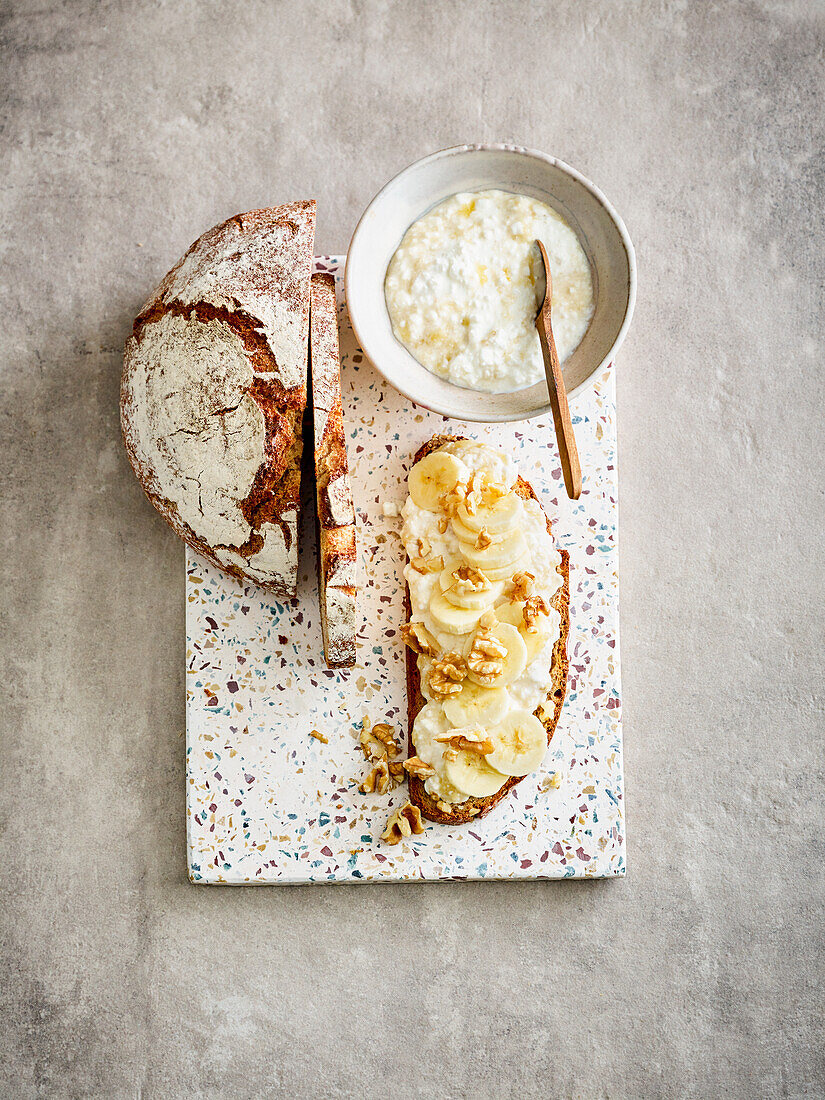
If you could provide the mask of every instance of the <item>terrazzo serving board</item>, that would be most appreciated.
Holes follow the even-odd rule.
[[[461,879],[522,879],[614,876],[625,873],[618,614],[615,389],[612,366],[571,404],[584,479],[581,500],[572,503],[565,495],[551,418],[506,425],[467,425],[421,410],[384,383],[356,345],[343,302],[343,257],[317,259],[316,268],[334,271],[338,291],[343,400],[359,538],[360,626],[356,668],[335,673],[324,666],[316,577],[314,522],[311,507],[304,509],[297,603],[283,606],[258,587],[233,581],[189,549],[186,560],[186,776],[189,879],[204,884],[288,884]],[[406,784],[383,796],[357,791],[368,767],[357,742],[362,719],[391,722],[406,746],[406,697],[403,645],[398,631],[404,615],[400,519],[383,516],[384,502],[404,503],[409,459],[429,436],[444,431],[494,441],[517,453],[521,473],[531,481],[553,523],[554,539],[570,553],[571,610],[569,691],[545,763],[483,819],[452,828],[429,823],[424,834],[392,847],[380,839],[391,811],[407,799]]]

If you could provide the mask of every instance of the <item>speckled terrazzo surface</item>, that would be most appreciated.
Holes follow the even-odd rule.
[[[190,879],[200,883],[303,883],[401,880],[596,877],[625,873],[618,612],[615,374],[610,368],[570,405],[583,471],[583,493],[576,503],[566,498],[551,422],[542,418],[515,425],[462,425],[415,407],[384,382],[356,345],[343,300],[343,258],[324,257],[315,266],[336,273],[342,367],[342,396],[359,536],[359,632],[356,669],[335,673],[323,667],[312,522],[304,522],[298,600],[284,607],[255,586],[243,586],[188,550],[186,565],[187,826]],[[398,628],[404,620],[400,520],[383,517],[383,502],[404,503],[408,462],[423,441],[443,430],[493,441],[517,455],[520,472],[532,483],[553,523],[554,539],[570,553],[571,596],[570,671],[565,707],[543,766],[488,815],[470,825],[451,828],[430,823],[425,833],[393,847],[379,840],[391,811],[406,800],[406,783],[390,795],[361,794],[357,789],[367,770],[356,736],[363,717],[392,723],[402,744],[407,736],[403,649]],[[311,736],[312,729],[322,731],[327,744]],[[547,783],[558,772],[560,787]]]
[[[159,0],[4,0],[0,5],[0,585],[0,847],[0,1096],[14,1100],[269,1100],[430,1100],[750,1100],[825,1097],[823,731],[825,727],[825,611],[823,607],[825,342],[822,151],[825,146],[825,6],[818,0],[572,2],[568,0],[227,0],[198,4]],[[143,496],[122,451],[117,406],[123,347],[133,319],[160,277],[203,230],[244,209],[311,196],[319,200],[318,253],[345,252],[358,215],[385,180],[432,149],[485,139],[531,145],[564,159],[597,183],[624,217],[640,260],[638,306],[615,372],[619,458],[622,684],[628,874],[608,880],[362,884],[258,890],[192,887],[186,873],[183,548]]]

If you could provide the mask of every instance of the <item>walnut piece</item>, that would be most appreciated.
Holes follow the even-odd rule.
[[[535,633],[539,630],[538,623],[539,614],[550,615],[550,608],[543,596],[539,595],[533,595],[526,599],[522,613],[528,633]]]
[[[497,500],[505,497],[509,495],[511,491],[508,487],[495,482],[488,482],[485,487],[484,492],[485,499],[491,503],[493,503]]]
[[[510,490],[504,486],[490,480],[489,476],[484,471],[477,471],[470,480],[466,500],[466,507],[469,514],[473,516],[480,507],[492,505],[499,499],[508,495]]]
[[[382,794],[386,793],[390,786],[390,777],[387,759],[382,759],[370,771],[359,787],[360,793],[375,793]]]
[[[483,572],[471,566],[463,564],[451,573],[453,583],[450,587],[461,593],[486,591],[490,586],[490,582]]]
[[[514,575],[510,585],[509,596],[510,602],[521,602],[530,596],[535,578],[533,574],[529,572],[519,572]]]
[[[440,572],[444,567],[443,556],[429,557],[416,556],[411,559],[410,563],[413,569],[418,572],[424,574],[432,572]]]
[[[446,533],[449,524],[449,520],[446,516],[442,516],[438,518],[437,525],[438,532],[442,534]]]
[[[465,501],[468,486],[462,482],[458,482],[454,488],[440,498],[440,503],[449,517],[453,516],[458,506]]]
[[[393,728],[387,723],[379,723],[372,727],[372,735],[380,741],[384,746],[389,758],[396,756],[398,752],[398,743],[395,741]]]
[[[408,802],[390,816],[385,830],[381,835],[381,839],[393,845],[414,834],[422,834],[424,830],[420,809]]]
[[[435,774],[435,769],[417,756],[414,756],[403,762],[403,768],[411,775],[417,776],[423,779],[429,778]]]
[[[404,763],[400,761],[391,761],[388,763],[389,775],[394,785],[400,785],[405,779]]]
[[[360,746],[367,760],[379,760],[397,755],[398,746],[394,739],[392,728],[386,723],[381,723],[372,728],[370,718],[366,715],[363,720],[359,738]]]
[[[486,479],[486,474],[477,471],[471,477],[469,482],[465,500],[465,504],[468,514],[475,515],[479,507],[481,507],[483,502],[483,491]]]
[[[434,660],[427,679],[428,685],[433,694],[437,696],[446,696],[459,693],[462,689],[461,684],[467,675],[467,669],[463,657],[455,653],[449,653]]]
[[[440,799],[436,800],[436,805],[439,810],[448,815],[452,814],[453,810],[453,806],[450,804]]]
[[[400,784],[404,778],[403,764],[391,759],[397,755],[399,747],[395,740],[393,730],[389,723],[381,723],[371,726],[370,719],[365,715],[360,733],[360,744],[367,761],[376,762],[358,789],[363,793],[377,793],[382,794]]]
[[[480,530],[474,547],[478,550],[485,550],[492,544],[492,540],[487,530],[483,525]]]
[[[488,626],[482,626],[476,633],[470,653],[466,660],[467,668],[473,672],[482,685],[492,684],[502,673],[508,650],[492,632]]]
[[[473,752],[480,756],[485,756],[493,751],[494,747],[492,740],[484,736],[485,732],[482,727],[451,730],[448,734],[434,738],[437,742],[447,744],[453,750]]]
[[[421,622],[412,622],[401,625],[401,631],[402,639],[408,647],[418,654],[426,654],[434,657],[438,651],[437,641]]]

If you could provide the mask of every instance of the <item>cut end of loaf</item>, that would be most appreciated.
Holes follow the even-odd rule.
[[[250,580],[288,600],[296,595],[302,412],[306,403],[306,375],[311,267],[314,248],[315,203],[311,200],[240,214],[204,233],[166,275],[137,318],[125,352],[121,394],[121,424],[128,457],[148,498],[179,536],[218,567],[241,580]]]

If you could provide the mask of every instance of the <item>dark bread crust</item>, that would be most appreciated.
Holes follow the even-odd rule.
[[[569,553],[559,548],[562,561],[557,569],[564,582],[550,602],[560,614],[560,635],[553,648],[551,668],[551,687],[546,702],[553,702],[553,713],[549,717],[543,713],[543,703],[533,712],[546,728],[549,747],[560,717],[566,692],[569,663],[567,651],[567,641],[569,633]],[[420,809],[423,816],[435,822],[446,824],[463,824],[484,816],[527,776],[510,777],[498,792],[483,798],[474,797],[455,805],[452,814],[444,813],[424,788],[424,782],[419,776],[409,776],[409,800]],[[408,709],[408,754],[415,755],[412,733],[414,720],[427,701],[422,696],[416,655],[411,649],[405,648]],[[413,465],[443,445],[466,437],[439,434],[423,445],[415,455]],[[538,499],[530,484],[520,476],[514,489],[522,499]],[[405,588],[405,608],[407,621],[411,615],[409,590]],[[550,519],[545,517],[548,533],[552,534]]]
[[[298,525],[282,518],[300,510],[301,423],[306,400],[306,373],[304,367],[294,385],[284,385],[280,363],[260,317],[262,303],[279,300],[292,316],[300,318],[305,361],[309,311],[309,286],[315,226],[315,201],[309,200],[238,214],[201,235],[162,280],[137,317],[125,351],[120,407],[122,432],[128,458],[148,499],[181,538],[220,569],[242,581],[249,580],[287,599],[296,597],[297,548],[293,544],[293,530]],[[244,542],[231,546],[211,542],[184,519],[175,503],[158,488],[153,469],[142,458],[131,382],[143,341],[152,339],[153,329],[167,317],[185,318],[192,326],[220,321],[240,340],[254,375],[248,393],[260,410],[264,428],[263,458],[247,494],[237,503],[250,531]],[[229,551],[248,561],[264,547],[264,524],[281,528],[290,578],[267,577],[253,565],[249,569],[221,558],[220,552]],[[284,279],[277,263],[277,234],[284,238],[283,255],[295,260]]]

